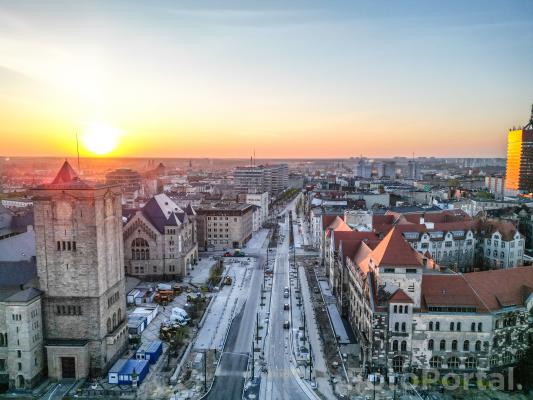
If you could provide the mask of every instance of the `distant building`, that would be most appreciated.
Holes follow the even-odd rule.
[[[234,171],[234,184],[237,192],[248,192],[252,193],[257,192],[263,192],[267,191],[272,196],[276,196],[280,193],[288,188],[288,164],[277,164],[275,165],[266,165],[243,167],[237,167]]]
[[[122,168],[109,172],[106,176],[106,184],[111,185],[120,185],[123,194],[122,199],[122,204],[132,208],[135,204],[135,200],[141,195],[141,186],[142,182],[140,174],[136,171],[126,168]]]
[[[202,205],[197,209],[198,221],[198,239],[199,245],[205,249],[212,248],[241,248],[251,238],[253,230],[253,218],[254,206],[250,204],[232,203],[218,203],[210,205]]]
[[[490,193],[493,194],[496,200],[502,200],[505,194],[505,180],[503,177],[494,175],[495,176],[485,176],[485,185]]]
[[[371,178],[372,174],[372,165],[366,159],[362,158],[360,158],[356,166],[356,170],[355,172],[356,176],[364,178]]]
[[[414,159],[408,161],[407,172],[408,172],[407,177],[410,179],[417,179],[418,177],[418,167],[417,163]]]
[[[508,139],[507,162],[506,171],[505,190],[507,195],[515,195],[519,193],[524,193],[528,194],[533,192],[533,105],[532,108],[532,113],[530,121],[521,129],[511,129],[508,134]]]
[[[35,239],[35,233],[33,227],[33,210],[28,210],[23,213],[15,213],[0,205],[0,261],[30,261],[36,256]]]

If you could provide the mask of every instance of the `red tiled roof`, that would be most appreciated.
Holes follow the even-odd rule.
[[[407,242],[403,237],[400,231],[394,227],[389,232],[372,252],[371,257],[376,266],[390,265],[391,266],[412,266],[417,267],[422,266],[421,260],[417,253]]]
[[[486,308],[465,279],[463,275],[452,275],[444,274],[442,275],[424,274],[422,278],[421,294],[422,298],[422,307],[426,309],[430,306],[446,306],[469,307],[475,307],[478,312],[487,312]]]
[[[335,250],[339,250],[339,245],[341,240],[370,240],[374,241],[379,239],[378,238],[375,233],[371,232],[347,231],[333,231],[333,238],[334,242]]]
[[[325,229],[329,229],[335,231],[352,231],[352,230],[346,223],[343,219],[338,216],[328,225],[329,226]]]
[[[399,287],[389,299],[389,303],[413,303],[413,300],[400,288]]]
[[[470,273],[463,275],[473,290],[479,297],[485,306],[490,310],[497,310],[505,306],[518,305],[523,305],[526,299],[533,291],[533,267],[528,266],[524,267],[517,267],[506,269],[477,272]]]
[[[322,229],[325,230],[335,219],[338,215],[329,215],[325,214],[323,215],[322,216]]]

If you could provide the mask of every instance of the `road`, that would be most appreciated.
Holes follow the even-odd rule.
[[[291,369],[293,366],[291,362],[290,333],[293,328],[287,329],[283,327],[284,321],[291,321],[290,312],[283,309],[284,304],[290,302],[290,298],[284,298],[284,288],[289,286],[289,238],[288,217],[280,226],[280,240],[278,244],[274,272],[271,305],[270,309],[269,334],[267,341],[266,359],[269,372],[263,377],[262,382],[261,394],[264,399],[282,400],[286,399],[297,400],[309,399],[299,385]]]
[[[210,400],[233,400],[241,399],[244,382],[244,375],[246,371],[250,354],[254,328],[256,319],[256,313],[259,301],[263,276],[262,267],[265,261],[265,255],[259,254],[257,257],[257,262],[253,270],[250,282],[250,295],[241,310],[233,320],[219,365],[217,369],[215,379],[213,385],[206,398]]]

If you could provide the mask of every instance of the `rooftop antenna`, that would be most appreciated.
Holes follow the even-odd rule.
[[[81,172],[80,167],[80,160],[79,147],[78,134],[76,130],[75,134],[76,138],[76,142],[77,158],[78,170],[78,174],[82,173]]]

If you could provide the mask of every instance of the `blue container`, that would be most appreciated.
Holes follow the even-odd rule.
[[[148,360],[151,364],[155,364],[161,355],[162,353],[162,342],[158,340],[154,341],[142,343],[136,353],[136,358],[142,360]]]
[[[132,381],[133,372],[135,371],[137,378],[138,385],[142,382],[148,373],[149,371],[149,362],[146,360],[141,360],[129,359],[123,366],[118,376],[118,384],[131,385]]]

